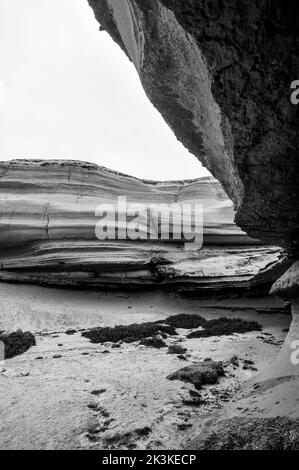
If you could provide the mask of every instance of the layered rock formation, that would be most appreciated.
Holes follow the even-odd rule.
[[[90,164],[71,161],[36,161],[16,160],[0,164],[0,279],[8,281],[19,281],[49,284],[91,286],[97,287],[144,286],[161,285],[165,287],[174,287],[178,290],[229,290],[268,286],[283,259],[282,251],[275,247],[263,246],[256,240],[251,239],[234,224],[234,212],[232,204],[215,178],[206,178],[190,181],[155,182],[141,180]],[[146,208],[153,204],[203,204],[203,249],[185,243],[185,238],[162,240],[160,235],[156,240],[150,240],[146,222],[142,226],[142,232],[148,239],[132,240],[128,237],[117,236],[115,240],[99,240],[96,236],[96,226],[100,218],[95,214],[99,204],[112,204],[117,209],[118,196],[126,196],[128,203],[142,203]],[[123,214],[116,213],[116,218]]]

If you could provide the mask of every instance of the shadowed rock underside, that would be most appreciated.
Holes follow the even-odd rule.
[[[146,94],[170,126],[179,140],[202,162],[221,183],[237,209],[236,222],[250,236],[288,248],[291,253],[298,253],[299,196],[298,119],[298,108],[290,103],[290,83],[299,77],[298,51],[299,47],[299,6],[296,0],[277,2],[267,0],[239,1],[153,0],[88,0],[101,25],[123,49],[135,65]]]

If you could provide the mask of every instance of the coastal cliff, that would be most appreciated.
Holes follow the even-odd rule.
[[[233,205],[218,182],[213,177],[187,181],[154,182],[142,180],[91,164],[73,161],[60,161],[17,160],[0,164],[0,280],[15,281],[67,286],[110,287],[140,287],[157,285],[180,290],[217,290],[249,289],[254,286],[267,285],[273,280],[272,269],[279,265],[284,256],[279,248],[261,245],[259,241],[251,239],[235,225]],[[200,203],[203,208],[203,246],[200,250],[192,246],[186,248],[183,238],[178,240],[133,240],[129,239],[97,240],[95,230],[98,219],[96,209],[99,204],[116,203],[119,196],[125,196],[130,203],[138,203],[148,207],[152,204],[168,204]],[[145,224],[143,230],[148,230]]]

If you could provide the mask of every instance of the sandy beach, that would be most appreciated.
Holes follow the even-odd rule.
[[[1,413],[0,448],[5,449],[161,449],[184,448],[210,417],[229,403],[233,403],[242,384],[269,365],[275,358],[285,337],[291,318],[283,310],[283,302],[275,298],[223,299],[187,299],[157,291],[104,293],[39,287],[0,283],[0,329],[13,331],[20,328],[34,332],[37,344],[22,355],[5,361],[0,378],[0,403]],[[223,316],[257,321],[264,328],[260,331],[216,337],[186,339],[190,330],[178,329],[178,336],[166,338],[167,345],[179,344],[187,348],[186,361],[167,353],[167,349],[154,349],[134,343],[123,343],[117,348],[111,343],[93,344],[78,331],[94,327],[155,321],[180,313],[196,313],[208,319]],[[208,359],[224,362],[226,375],[217,384],[205,386],[198,394],[191,384],[165,379],[169,374],[187,365]],[[233,356],[238,356],[238,366],[229,362]],[[252,366],[246,367],[248,361]]]

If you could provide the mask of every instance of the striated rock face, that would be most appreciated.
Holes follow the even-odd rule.
[[[159,285],[184,290],[216,290],[247,289],[257,286],[268,286],[279,270],[284,258],[279,248],[261,245],[257,240],[251,239],[233,223],[234,213],[232,204],[217,181],[211,177],[191,181],[155,182],[141,180],[90,164],[71,161],[36,161],[16,160],[0,164],[0,276],[1,280],[31,282],[49,284],[117,287],[126,286],[133,287]],[[154,203],[199,203],[203,205],[203,247],[200,251],[195,247],[185,248],[184,239],[166,241],[160,240],[135,240],[119,238],[115,240],[97,240],[95,230],[98,219],[96,209],[99,204],[116,203],[118,196],[126,196],[129,203],[134,202],[143,203],[146,207]],[[148,227],[144,224],[142,233],[146,235]]]
[[[179,140],[202,162],[221,183],[237,209],[236,222],[250,236],[285,247],[293,254],[298,254],[299,210],[299,170],[298,107],[290,103],[290,83],[299,77],[298,49],[299,45],[299,5],[297,0],[278,2],[266,0],[227,0],[184,0],[88,0],[101,25],[123,49],[135,66],[146,94],[170,126]]]

